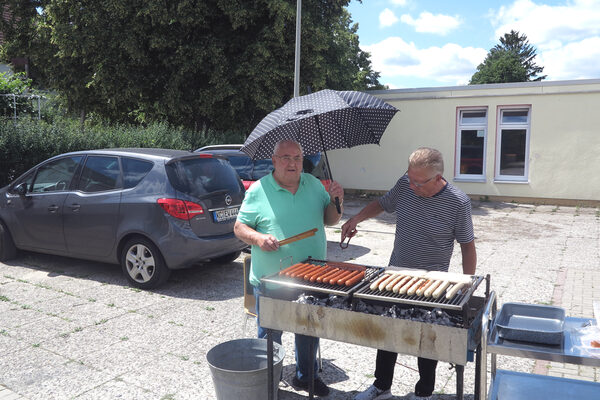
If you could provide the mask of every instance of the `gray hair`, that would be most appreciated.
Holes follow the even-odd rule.
[[[423,168],[431,170],[438,174],[443,175],[444,168],[443,157],[440,151],[432,148],[424,147],[420,147],[413,152],[409,157],[408,163],[409,167],[418,168]]]
[[[290,139],[284,139],[280,141],[276,143],[276,144],[273,151],[273,155],[277,154],[281,146],[287,144],[293,144],[297,146],[300,150],[303,155],[303,149],[300,143],[294,140]]]

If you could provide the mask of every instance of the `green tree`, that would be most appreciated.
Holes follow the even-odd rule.
[[[32,77],[36,83],[58,90],[70,110],[84,116],[90,112],[115,121],[149,123],[153,121],[164,121],[194,129],[249,130],[269,112],[285,103],[293,94],[296,0],[180,0],[175,2],[160,0],[5,0],[12,7],[26,8],[30,11],[19,11],[21,17],[0,26],[21,26],[19,36],[8,28],[6,36],[8,45],[2,54],[5,59],[26,53],[32,65]],[[325,88],[366,90],[380,87],[378,73],[372,70],[368,54],[358,48],[357,25],[353,23],[345,7],[350,0],[303,0],[302,6],[301,90],[304,94],[309,86],[314,91]]]
[[[499,83],[514,82],[540,81],[546,78],[546,75],[540,75],[543,71],[544,67],[539,66],[535,63],[536,51],[534,47],[530,45],[525,34],[511,30],[511,32],[506,34],[500,38],[500,43],[495,46],[490,50],[483,63],[477,67],[477,71],[471,78],[469,84]]]

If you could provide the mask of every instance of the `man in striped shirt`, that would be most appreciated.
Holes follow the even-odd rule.
[[[431,270],[448,271],[455,240],[461,245],[463,273],[474,274],[476,267],[476,254],[471,213],[471,204],[468,196],[443,178],[443,157],[439,151],[431,148],[419,148],[410,155],[407,172],[399,179],[393,188],[380,198],[370,203],[342,226],[342,241],[353,233],[359,223],[384,211],[396,214],[395,241],[389,264],[393,266]],[[365,391],[356,396],[354,400],[382,400],[392,398],[391,387],[397,354],[378,349],[376,363],[375,382]],[[420,378],[415,387],[415,398],[426,399],[432,395],[435,383],[436,360],[417,358]]]

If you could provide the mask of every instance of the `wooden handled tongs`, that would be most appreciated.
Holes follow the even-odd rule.
[[[304,232],[288,238],[279,241],[279,246],[285,245],[296,241],[304,239],[309,237],[314,236],[318,229],[316,227],[312,229]]]

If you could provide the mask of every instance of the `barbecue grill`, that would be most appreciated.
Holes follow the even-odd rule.
[[[386,270],[382,267],[366,267],[364,280],[351,287],[318,284],[275,274],[261,279],[263,295],[260,299],[260,323],[264,328],[291,332],[426,358],[449,362],[456,365],[457,377],[457,398],[463,399],[463,379],[464,367],[468,361],[474,361],[474,356],[480,341],[481,314],[489,296],[489,277],[473,276],[470,285],[450,299],[442,298],[435,299],[414,295],[410,296],[370,289],[370,284]],[[425,322],[364,313],[356,311],[358,302],[363,302],[386,306],[430,309],[441,308],[459,322],[456,326],[448,326]],[[345,296],[352,305],[352,309],[342,309],[310,304],[303,304],[289,300],[302,293],[325,296],[330,295]],[[485,297],[474,296],[475,291],[485,278],[486,282]],[[327,261],[308,259],[309,263],[335,264]],[[474,393],[478,393],[479,380],[476,376]],[[288,292],[288,296],[280,296],[282,289]],[[476,363],[479,363],[480,355],[478,351]],[[476,375],[480,375],[477,367]]]

